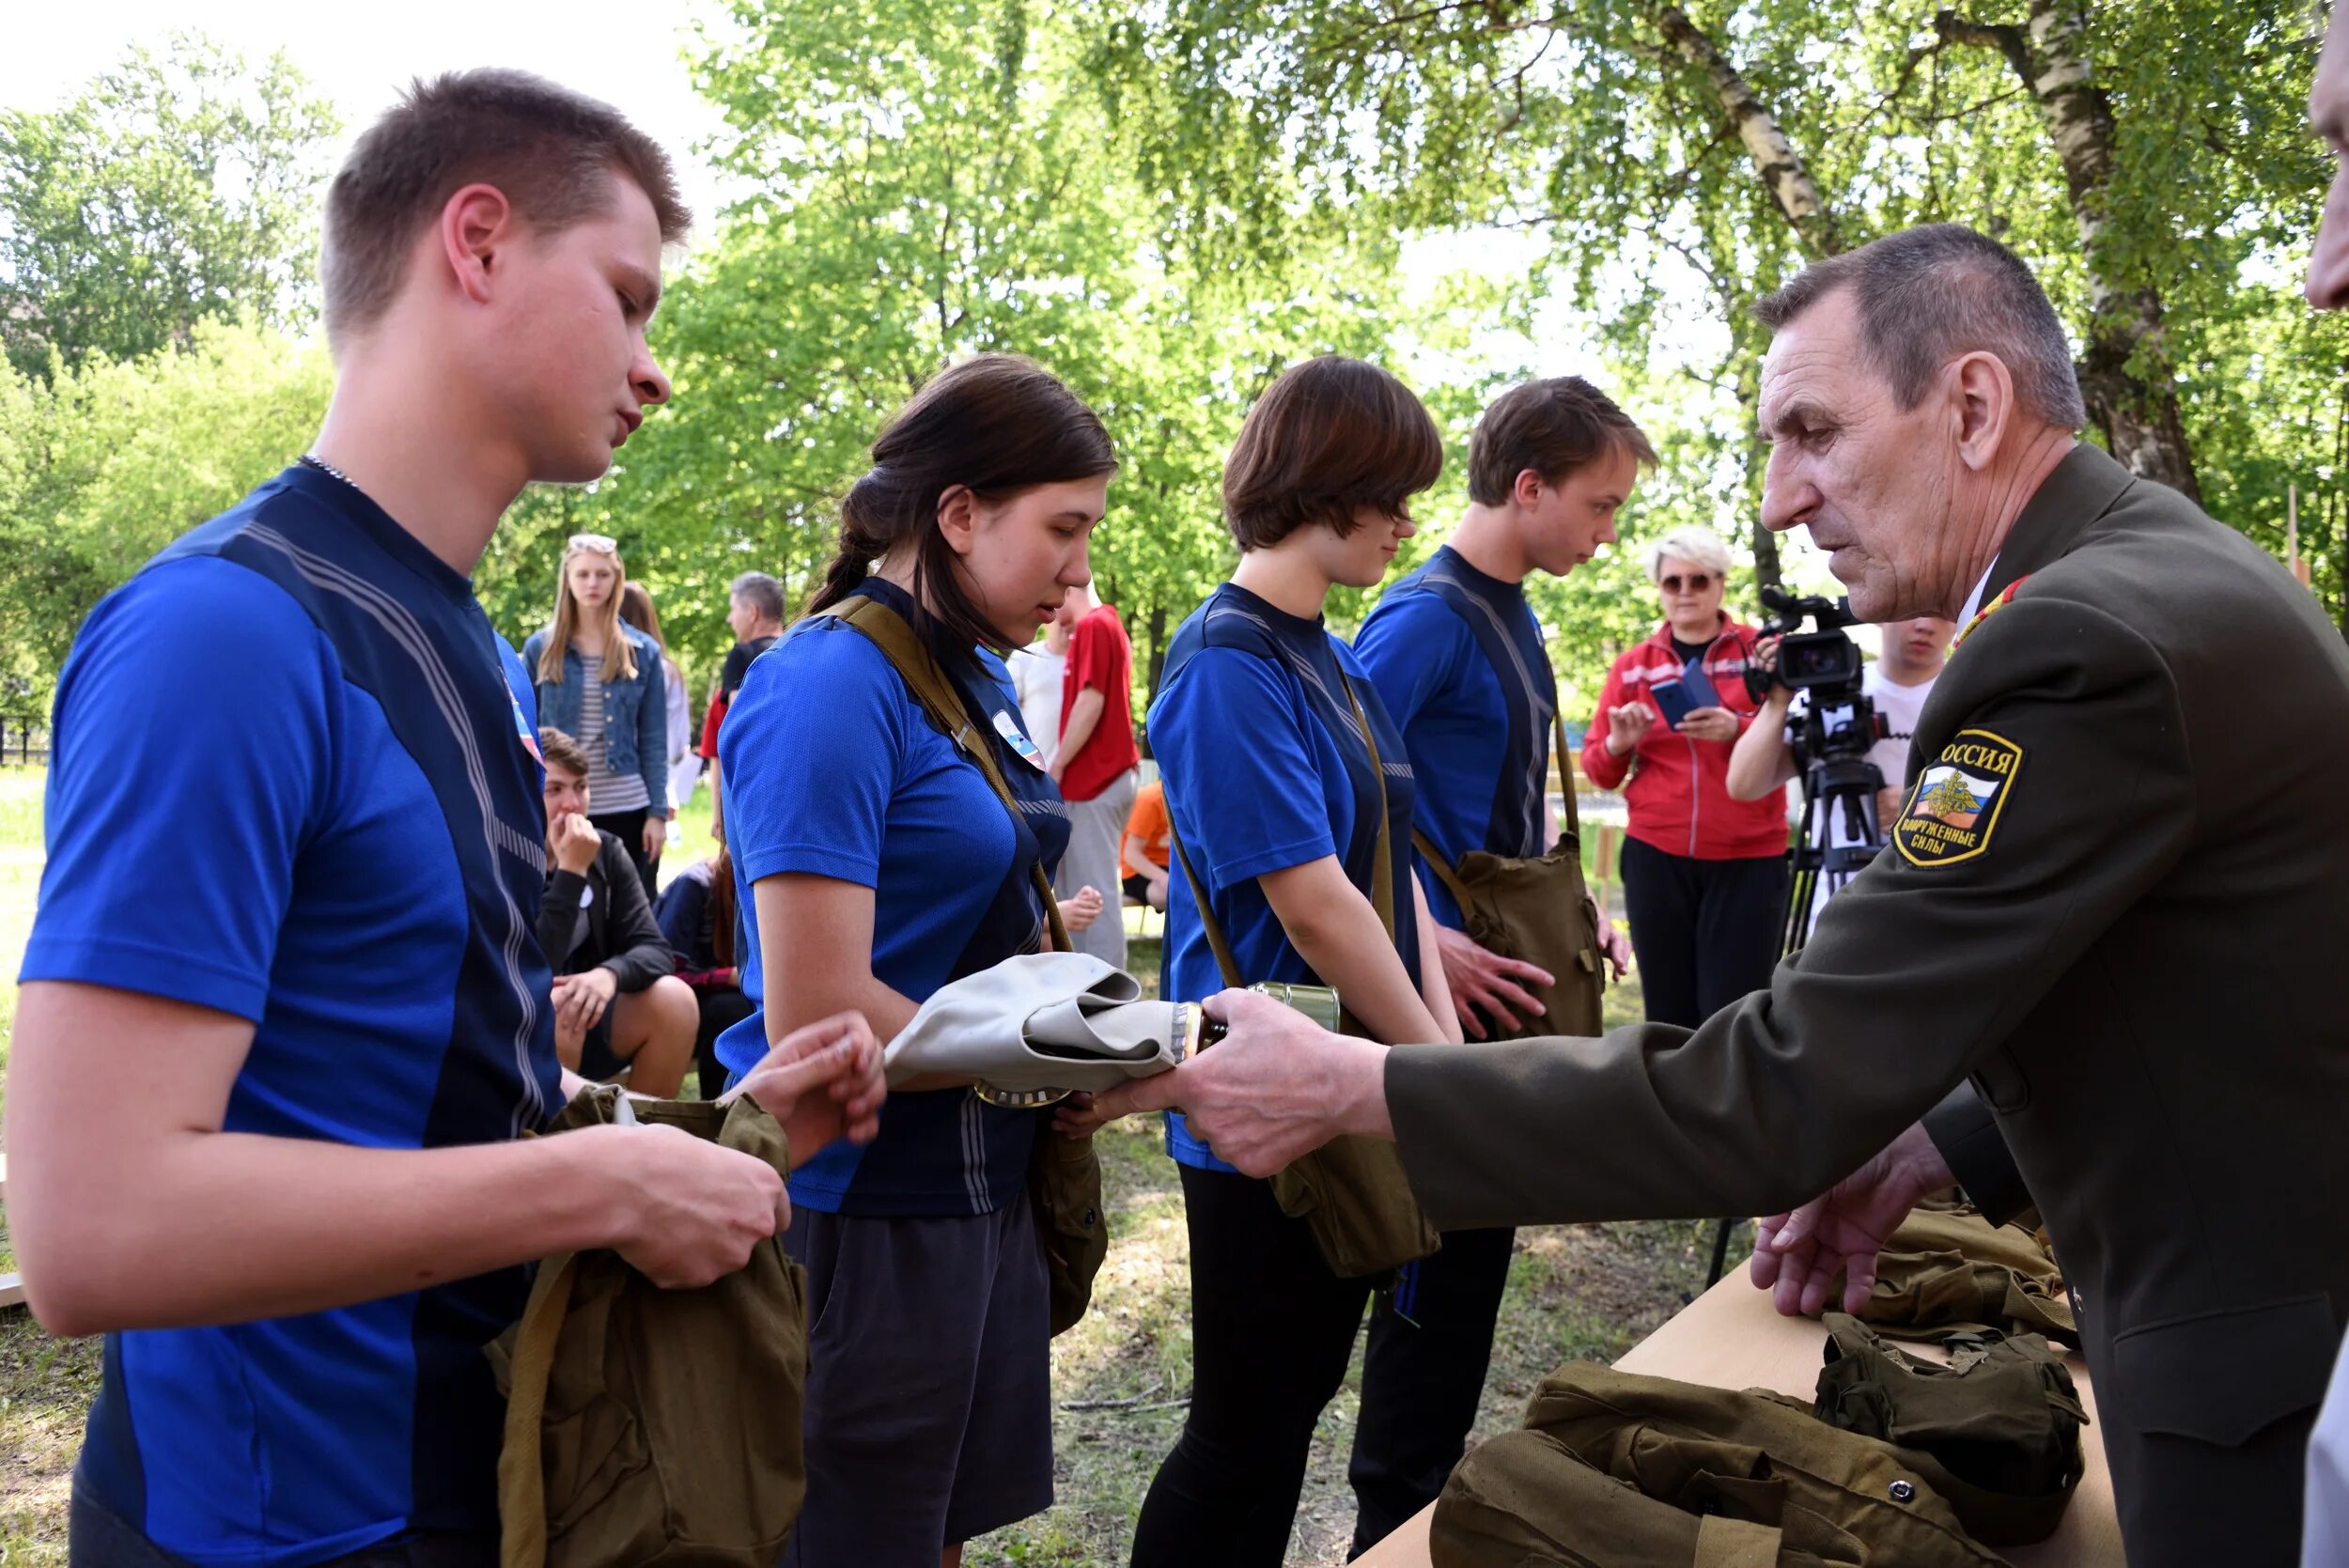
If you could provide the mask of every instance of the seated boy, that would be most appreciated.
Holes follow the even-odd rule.
[[[612,1081],[627,1071],[630,1090],[658,1098],[674,1098],[692,1062],[701,1007],[690,987],[673,974],[674,962],[624,845],[588,821],[587,757],[575,740],[557,728],[539,729],[550,869],[537,930],[552,972],[556,1053],[565,1066],[591,1079]]]

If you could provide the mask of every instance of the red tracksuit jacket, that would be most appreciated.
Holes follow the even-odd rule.
[[[1666,727],[1659,717],[1626,757],[1612,756],[1606,748],[1609,710],[1633,701],[1647,703],[1650,684],[1679,676],[1681,666],[1668,623],[1617,659],[1609,675],[1580,755],[1584,773],[1597,788],[1625,787],[1631,837],[1665,853],[1705,861],[1781,856],[1789,844],[1783,786],[1754,801],[1735,801],[1726,791],[1725,775],[1734,742],[1699,741]],[[1738,715],[1741,735],[1758,707],[1747,692],[1743,674],[1757,632],[1723,613],[1721,628],[1703,663],[1725,707]]]

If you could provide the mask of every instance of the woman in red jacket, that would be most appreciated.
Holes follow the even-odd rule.
[[[1756,711],[1742,676],[1756,633],[1720,609],[1731,553],[1710,530],[1691,528],[1672,532],[1651,550],[1650,564],[1666,619],[1654,635],[1620,656],[1610,672],[1582,752],[1584,773],[1600,788],[1625,787],[1630,823],[1621,860],[1626,906],[1650,1020],[1695,1027],[1722,1006],[1766,984],[1780,949],[1786,882],[1787,820],[1783,787],[1755,800],[1733,800],[1724,782],[1732,749]],[[1691,709],[1675,727],[1663,720],[1652,693],[1657,683],[1677,679],[1697,660],[1720,701]]]

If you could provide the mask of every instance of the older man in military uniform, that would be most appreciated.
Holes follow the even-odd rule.
[[[1846,1259],[1860,1298],[1877,1241],[1921,1192],[1959,1167],[2020,1169],[2078,1295],[2127,1549],[2133,1564],[2288,1563],[2297,1542],[2303,1450],[2349,1304],[2349,1036],[2337,988],[2349,937],[2349,841],[2338,815],[2349,767],[2349,652],[2303,589],[2248,540],[2073,437],[2085,421],[2062,329],[2043,291],[2014,256],[1970,230],[1936,225],[1816,264],[1760,307],[1773,331],[1759,411],[1771,444],[1764,520],[1810,530],[1864,620],[1953,615],[1968,629],[1917,726],[1911,792],[1889,849],[1825,910],[1812,942],[1759,991],[1693,1031],[1642,1025],[1604,1037],[1393,1049],[1327,1034],[1256,997],[1221,998],[1230,1037],[1176,1071],[1112,1095],[1111,1110],[1178,1104],[1224,1158],[1263,1174],[1342,1131],[1393,1137],[1429,1217],[1443,1228],[1781,1210],[1833,1189],[1768,1229],[1758,1276],[1776,1276],[1781,1308],[1816,1310]],[[1919,1125],[1937,1105],[1943,1149]]]

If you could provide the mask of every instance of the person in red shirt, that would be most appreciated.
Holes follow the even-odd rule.
[[[1730,757],[1757,709],[1742,678],[1757,633],[1721,609],[1730,557],[1728,546],[1708,529],[1676,529],[1653,547],[1649,561],[1666,619],[1655,634],[1620,656],[1610,670],[1582,751],[1583,771],[1597,788],[1624,787],[1630,818],[1621,861],[1626,905],[1649,1020],[1694,1028],[1720,1007],[1767,985],[1781,947],[1787,869],[1788,824],[1782,785],[1752,800],[1735,800],[1725,784]],[[1720,700],[1688,711],[1676,726],[1665,722],[1652,692],[1659,683],[1676,679],[1696,660]]]
[[[1122,836],[1139,788],[1139,758],[1131,715],[1131,647],[1117,612],[1095,598],[1088,585],[1069,589],[1068,607],[1076,613],[1065,670],[1059,745],[1050,770],[1069,806],[1072,837],[1060,867],[1059,891],[1117,888]],[[1081,933],[1072,933],[1075,946],[1122,969],[1127,959],[1123,919],[1097,921]]]

